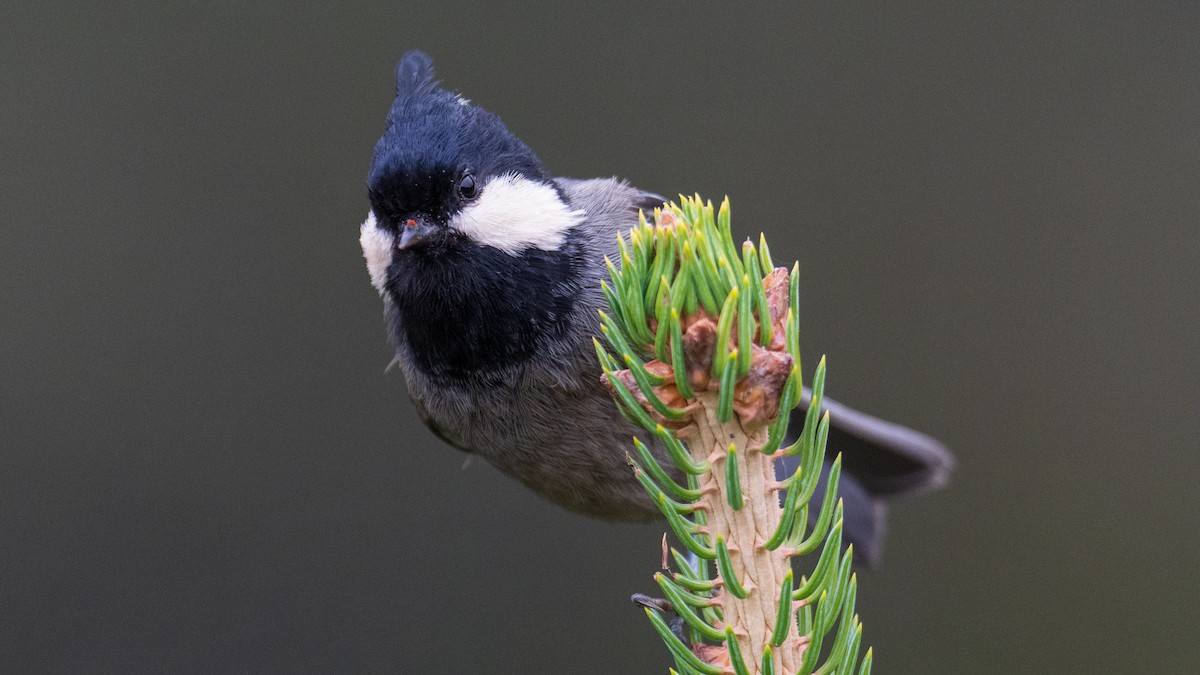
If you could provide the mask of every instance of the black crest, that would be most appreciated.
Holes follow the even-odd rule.
[[[398,63],[396,69],[396,93],[398,97],[407,97],[432,88],[436,85],[432,60],[427,54],[418,50],[411,50],[404,55]]]
[[[369,178],[370,189],[377,195],[386,196],[411,208],[441,200],[454,178],[469,170],[477,180],[513,172],[556,188],[535,154],[503,125],[500,119],[491,113],[442,88],[436,80],[431,58],[421,50],[406,52],[396,66],[396,96],[385,122],[386,129],[376,146]],[[420,193],[410,197],[409,192]]]

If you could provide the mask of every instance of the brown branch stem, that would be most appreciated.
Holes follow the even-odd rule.
[[[742,586],[749,592],[742,600],[725,590],[721,598],[725,624],[732,627],[751,675],[761,674],[761,658],[775,628],[780,591],[791,563],[783,547],[772,551],[764,546],[779,526],[782,514],[778,499],[773,458],[760,452],[767,440],[766,426],[748,433],[741,425],[737,415],[723,425],[717,418],[717,391],[697,393],[696,404],[704,413],[692,415],[693,423],[685,432],[691,454],[697,460],[712,459],[710,471],[700,477],[700,489],[716,491],[707,504],[707,526],[713,543],[719,535],[727,543],[733,570]],[[784,644],[775,649],[777,673],[793,673],[799,668],[805,645],[792,621]],[[737,450],[735,455],[744,503],[737,511],[729,504],[726,477],[727,448],[732,444]]]

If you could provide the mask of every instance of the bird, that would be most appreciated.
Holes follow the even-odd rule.
[[[387,333],[414,408],[427,427],[450,446],[482,458],[552,502],[585,515],[616,521],[648,521],[660,512],[635,479],[626,459],[634,436],[641,438],[660,458],[666,456],[655,438],[624,418],[601,382],[592,340],[600,332],[599,311],[609,310],[601,289],[607,258],[617,259],[616,235],[637,225],[639,212],[663,206],[664,198],[614,177],[583,180],[554,177],[531,149],[490,112],[440,85],[428,54],[414,50],[404,54],[395,70],[395,96],[372,155],[368,176],[369,213],[360,228],[360,242],[371,283],[382,299]],[[883,549],[887,498],[942,487],[953,468],[953,455],[935,438],[849,408],[825,397],[822,406],[832,414],[828,450],[844,456],[839,495],[844,501],[844,537],[855,545],[855,557],[871,565]],[[810,401],[808,391],[794,414],[802,416]],[[780,462],[780,476],[791,470]]]

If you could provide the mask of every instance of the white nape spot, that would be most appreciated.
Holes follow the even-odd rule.
[[[584,211],[570,209],[551,186],[513,174],[508,174],[492,179],[482,186],[477,200],[469,205],[451,220],[451,226],[479,244],[494,247],[510,255],[516,255],[529,247],[554,252],[563,244],[567,232],[582,221],[585,215]]]
[[[458,94],[455,98],[455,100],[459,105],[464,106],[469,105],[470,101],[462,96]]]
[[[369,211],[368,217],[360,227],[360,242],[372,284],[382,296],[385,286],[387,269],[392,259],[392,255],[395,245],[394,236],[385,230],[379,227],[373,211]]]

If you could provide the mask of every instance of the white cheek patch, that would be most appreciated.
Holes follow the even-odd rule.
[[[582,210],[570,210],[551,186],[511,174],[493,179],[481,187],[480,197],[452,219],[449,225],[479,244],[493,247],[514,256],[529,247],[554,252],[561,247],[569,230],[583,221],[585,214]]]
[[[378,227],[374,212],[370,211],[367,218],[360,227],[360,242],[372,285],[383,295],[387,269],[391,261],[395,245],[394,236],[385,230]]]

